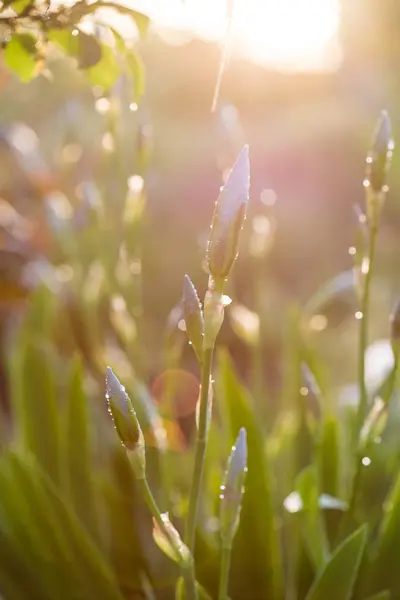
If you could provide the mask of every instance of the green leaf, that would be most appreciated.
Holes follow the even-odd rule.
[[[105,600],[123,600],[118,590],[114,575],[108,563],[85,530],[68,504],[62,498],[46,474],[33,463],[29,466],[29,473],[32,478],[42,490],[40,505],[47,511],[48,529],[53,531],[55,537],[59,539],[57,546],[74,558],[63,564],[63,570],[68,574],[67,564],[72,564],[74,569],[79,569],[79,582],[85,592],[96,597],[100,597]],[[24,464],[21,460],[21,468],[24,468]],[[20,460],[17,455],[16,459]]]
[[[78,48],[77,52],[78,64],[79,68],[84,69],[92,68],[99,63],[102,58],[103,50],[99,43],[93,35],[89,35],[85,33],[80,31],[77,37],[78,43]]]
[[[90,427],[88,404],[83,388],[83,377],[81,363],[77,358],[73,361],[69,379],[67,403],[64,419],[62,446],[66,492],[77,515],[94,540],[99,538],[96,510],[96,498],[93,483],[93,465],[91,459],[91,450]]]
[[[95,36],[86,33],[75,28],[76,29],[64,29],[50,30],[48,33],[48,39],[69,56],[76,59],[80,68],[86,71],[94,69],[103,61],[103,68],[110,68],[108,59],[104,60],[104,56],[107,56],[109,50],[113,54],[112,50],[108,45],[102,44],[97,40]]]
[[[137,52],[133,50],[128,50],[126,54],[126,62],[129,74],[132,80],[133,86],[133,101],[138,104],[145,90],[145,69],[141,58]]]
[[[351,599],[353,589],[358,573],[367,538],[367,527],[364,525],[357,530],[339,545],[328,562],[324,565],[307,595],[306,600],[347,600]]]
[[[391,596],[390,592],[385,590],[367,598],[366,600],[390,600]]]
[[[246,489],[244,494],[240,524],[234,543],[232,558],[232,572],[237,574],[235,581],[237,595],[245,597],[252,582],[257,581],[257,592],[260,597],[267,597],[274,600],[282,597],[282,586],[280,558],[280,550],[277,539],[270,481],[269,467],[264,450],[264,436],[257,418],[252,408],[247,392],[239,382],[229,356],[225,351],[221,351],[218,356],[217,370],[215,381],[218,402],[228,422],[230,443],[232,445],[241,427],[246,429],[248,437],[248,472],[246,480]]]
[[[112,567],[118,581],[120,589],[133,592],[136,590],[138,596],[144,595],[142,574],[145,569],[145,562],[138,533],[138,525],[146,523],[150,537],[151,525],[150,520],[144,510],[134,481],[131,467],[125,450],[119,442],[115,445],[113,441],[112,447],[107,448],[107,454],[110,465],[105,475],[102,488],[105,501],[105,519],[108,526],[107,547]],[[104,430],[102,436],[107,437]]]
[[[19,14],[24,11],[27,7],[33,4],[33,0],[14,0],[16,1],[8,2],[4,2],[3,5],[3,9],[7,6],[8,6],[18,14]]]
[[[331,313],[332,309],[336,308],[341,304],[345,307],[349,307],[353,305],[356,297],[355,290],[355,282],[353,270],[349,270],[341,273],[325,284],[308,300],[303,310],[304,315],[309,318],[316,314],[322,314],[327,315]]]
[[[321,517],[319,505],[318,480],[315,467],[310,466],[303,470],[297,478],[296,483],[296,488],[301,498],[303,507],[301,518],[302,531],[304,538],[304,542],[308,550],[310,558],[316,569],[320,569],[325,562],[328,552],[328,545],[324,523]]]
[[[393,568],[393,558],[396,554],[400,544],[400,474],[397,479],[384,504],[384,515],[378,536],[376,551],[373,562],[369,570],[369,575],[370,589],[379,589],[388,588],[394,597],[398,597],[400,593],[400,573],[398,569]]]
[[[182,577],[179,577],[176,584],[175,591],[175,600],[185,600],[185,594],[184,581]],[[212,600],[211,597],[205,589],[196,581],[196,588],[199,600]]]
[[[134,20],[139,32],[141,36],[145,35],[148,29],[150,22],[150,18],[145,14],[141,12],[137,11],[130,11],[130,14],[133,19]]]
[[[27,341],[22,347],[20,358],[15,367],[17,371],[13,377],[20,377],[20,387],[13,396],[15,416],[18,424],[17,435],[23,447],[27,449],[34,454],[38,461],[54,481],[58,481],[60,472],[59,430],[58,413],[55,384],[48,349],[32,341]]]
[[[321,440],[318,449],[318,462],[320,478],[320,492],[336,497],[339,493],[339,475],[340,453],[339,424],[337,418],[332,413],[326,416],[322,425]]]
[[[36,39],[33,35],[25,33],[14,34],[12,38],[7,44],[3,52],[3,58],[6,65],[18,76],[21,81],[25,83],[31,80],[35,75],[37,63],[36,56]]]
[[[85,70],[85,72],[93,85],[98,85],[102,87],[106,90],[109,90],[116,82],[121,73],[121,69],[114,51],[110,46],[103,44],[101,46],[101,58],[98,63],[94,66]]]

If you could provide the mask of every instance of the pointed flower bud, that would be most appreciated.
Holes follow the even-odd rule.
[[[106,398],[108,403],[109,411],[111,415],[118,435],[123,445],[126,449],[137,479],[145,477],[145,457],[144,438],[135,412],[130,399],[124,388],[110,367],[107,367],[106,374]]]
[[[202,358],[203,339],[204,331],[204,322],[203,315],[199,299],[195,288],[189,277],[185,274],[183,293],[183,308],[187,334],[190,341],[196,354],[198,361],[201,362]]]
[[[382,111],[380,117],[375,133],[371,150],[367,158],[366,180],[366,184],[373,192],[378,193],[383,191],[386,184],[386,178],[390,165],[394,145],[391,134],[391,124],[387,111]]]
[[[207,267],[210,275],[217,279],[226,279],[230,272],[237,257],[240,233],[244,222],[249,197],[250,179],[249,148],[245,145],[238,157],[220,193],[215,205],[207,251]]]
[[[224,547],[231,547],[233,539],[236,533],[239,523],[245,479],[247,470],[247,440],[246,431],[243,427],[239,433],[230,455],[227,469],[221,489],[220,500],[221,500],[220,509],[221,533],[222,543]]]

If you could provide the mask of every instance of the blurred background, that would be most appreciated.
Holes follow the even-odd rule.
[[[355,206],[364,202],[363,183],[365,158],[380,109],[389,110],[395,139],[400,128],[397,107],[400,6],[389,0],[236,0],[229,46],[215,110],[211,109],[226,38],[228,5],[224,0],[144,1],[134,4],[150,16],[151,24],[146,36],[136,43],[144,64],[145,94],[139,105],[126,99],[123,79],[106,94],[100,86],[91,86],[69,59],[51,55],[43,73],[28,84],[19,83],[3,64],[0,72],[1,230],[0,296],[3,357],[6,361],[10,340],[33,288],[50,277],[54,289],[60,288],[62,301],[71,302],[75,269],[81,269],[80,288],[101,307],[103,279],[96,260],[96,252],[106,254],[110,269],[116,273],[127,246],[131,245],[124,286],[129,296],[111,294],[116,315],[128,309],[130,322],[121,326],[140,346],[134,366],[156,396],[165,384],[168,325],[175,322],[184,273],[190,274],[202,297],[207,279],[202,266],[210,218],[223,176],[244,143],[250,144],[252,172],[251,202],[236,273],[227,292],[235,302],[227,313],[220,343],[228,345],[242,377],[251,378],[253,342],[245,336],[260,335],[261,380],[270,393],[260,396],[260,402],[274,404],[275,391],[283,380],[280,363],[289,306],[304,304],[324,282],[351,268],[357,218]],[[399,160],[395,152],[388,199],[382,220],[373,301],[372,340],[388,337],[388,315],[400,288],[398,230]],[[340,387],[355,379],[355,305],[346,297],[310,323],[313,335]],[[178,328],[189,389],[198,376],[192,352]],[[121,230],[121,180],[130,196],[133,227]],[[123,17],[108,16],[116,31],[135,38],[136,33]],[[71,327],[58,322],[57,333],[61,346],[71,334]],[[7,379],[3,368],[2,400],[7,406]],[[104,342],[105,321],[100,318],[96,326]],[[100,195],[103,224],[96,221]],[[82,334],[79,324],[72,330]]]

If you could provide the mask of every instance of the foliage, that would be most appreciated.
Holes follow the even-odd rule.
[[[110,19],[110,12],[118,14],[133,22],[139,35],[143,35],[149,26],[149,17],[145,14],[117,2],[100,0],[95,2],[78,1],[68,5],[59,4],[55,5],[37,0],[5,0],[2,4],[0,11],[4,63],[25,83],[42,73],[46,74],[47,65],[58,51],[73,59],[81,70],[85,72],[92,84],[101,86],[107,92],[125,71],[132,80],[132,86],[135,90],[135,102],[139,99],[143,91],[143,70],[140,58],[131,43],[125,43],[119,32],[107,24]],[[104,11],[108,12],[108,22],[104,17]]]

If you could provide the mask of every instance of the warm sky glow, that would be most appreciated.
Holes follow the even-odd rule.
[[[318,70],[335,68],[340,60],[337,37],[339,16],[339,0],[236,0],[234,21],[235,43],[242,53],[256,61],[283,70]],[[226,27],[226,0],[159,0],[154,2],[156,23],[162,26],[194,31],[201,36],[213,39],[223,40]]]

